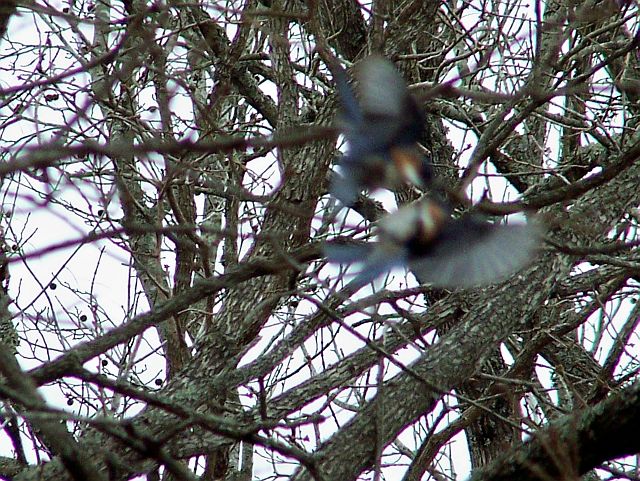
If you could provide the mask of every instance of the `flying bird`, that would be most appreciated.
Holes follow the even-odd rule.
[[[450,209],[443,203],[423,196],[420,200],[402,207],[381,219],[377,227],[378,242],[347,243],[329,242],[325,247],[325,255],[329,261],[342,264],[361,263],[362,267],[354,279],[349,283],[352,288],[359,288],[395,267],[408,267],[420,283],[448,289],[477,287],[503,281],[527,265],[533,258],[538,247],[542,234],[540,225],[531,222],[524,224],[493,224],[474,214],[466,214],[459,218],[452,218]]]
[[[374,55],[357,64],[355,77],[358,83],[358,96],[349,84],[345,70],[337,63],[331,65],[342,108],[341,129],[348,145],[347,153],[339,160],[340,174],[336,174],[330,192],[345,205],[351,206],[363,189],[394,188],[404,182],[409,182],[423,189],[433,178],[431,164],[418,148],[417,142],[423,131],[425,118],[416,101],[410,94],[405,81],[391,62],[380,56]]]

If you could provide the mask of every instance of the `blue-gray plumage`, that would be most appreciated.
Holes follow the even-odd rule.
[[[417,144],[423,130],[425,119],[417,103],[408,91],[406,83],[391,62],[379,56],[371,56],[356,66],[356,79],[358,83],[358,97],[349,84],[347,74],[339,64],[331,66],[342,106],[341,128],[348,145],[347,153],[339,160],[340,174],[336,175],[331,187],[331,193],[345,205],[352,205],[363,189],[393,188],[404,182],[409,182],[423,189],[432,179],[431,164],[419,150]]]
[[[468,288],[492,284],[506,279],[527,265],[533,258],[538,247],[542,232],[540,227],[534,223],[508,225],[490,223],[478,216],[468,215],[455,219],[444,204],[427,198],[423,198],[388,215],[379,221],[378,230],[379,241],[355,244],[328,243],[324,251],[329,261],[343,264],[362,263],[362,269],[350,283],[352,288],[359,288],[395,267],[408,267],[420,282],[443,288]]]

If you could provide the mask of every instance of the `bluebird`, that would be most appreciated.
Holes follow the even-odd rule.
[[[529,263],[533,258],[541,237],[541,228],[535,223],[505,225],[491,223],[476,215],[468,214],[456,219],[451,216],[450,209],[443,203],[425,197],[415,202],[407,205],[381,219],[378,226],[378,241],[373,242],[346,244],[331,242],[325,246],[325,254],[329,261],[343,264],[362,263],[362,269],[350,283],[352,288],[359,288],[395,267],[408,267],[420,282],[443,288],[470,288],[495,283],[506,279]]]
[[[361,62],[356,68],[359,95],[357,96],[349,84],[345,70],[338,64],[331,66],[342,106],[341,128],[348,145],[348,150],[339,163],[341,175],[336,175],[331,187],[332,194],[347,206],[352,205],[362,190],[386,187],[393,188],[407,181],[421,188],[430,182],[432,175],[431,165],[417,147],[417,142],[422,134],[425,118],[416,101],[410,94],[405,81],[390,61],[378,56],[371,56]]]

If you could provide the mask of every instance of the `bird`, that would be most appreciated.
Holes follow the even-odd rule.
[[[395,267],[407,267],[421,284],[430,284],[435,287],[451,289],[480,287],[506,280],[533,260],[542,235],[542,227],[536,222],[513,224],[498,224],[490,222],[477,214],[468,213],[454,219],[452,209],[444,202],[426,196],[382,218],[377,225],[377,241],[348,243],[329,241],[323,249],[328,261],[341,264],[362,263],[361,269],[349,285],[351,289],[358,289]]]
[[[419,149],[417,143],[424,129],[425,117],[415,99],[409,92],[406,82],[390,61],[379,55],[373,55],[359,62],[355,69],[355,77],[358,82],[358,96],[349,84],[347,73],[337,62],[330,64],[341,104],[341,118],[339,126],[348,146],[346,154],[339,160],[340,174],[335,175],[330,189],[331,194],[347,206],[351,206],[364,189],[394,188],[406,181],[423,190],[431,181],[433,176],[431,164],[427,158]]]

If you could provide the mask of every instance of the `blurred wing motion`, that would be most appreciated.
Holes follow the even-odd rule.
[[[415,100],[409,93],[407,84],[392,62],[380,56],[373,55],[361,62],[356,68],[356,77],[359,81],[360,105],[365,118],[372,122],[379,119],[381,124],[385,124],[390,121],[394,122],[393,127],[397,128],[414,125],[408,134],[414,134],[405,138],[407,142],[414,142],[418,140],[422,129],[423,116],[419,109]],[[387,129],[383,132],[390,138],[396,136],[399,132]],[[385,125],[380,125],[381,130]]]
[[[422,187],[432,179],[431,165],[417,149],[416,144],[423,130],[424,118],[414,98],[409,94],[406,83],[392,63],[380,56],[371,56],[360,63],[356,69],[359,97],[348,83],[347,74],[338,63],[331,66],[342,106],[342,116],[341,127],[348,144],[348,151],[340,161],[341,176],[336,176],[331,188],[332,194],[346,205],[351,205],[364,188],[375,188],[395,185],[402,181],[408,181]]]
[[[325,254],[328,261],[343,264],[362,263],[362,268],[349,284],[358,288],[397,266],[409,267],[421,284],[428,283],[440,288],[469,288],[492,284],[505,280],[532,261],[542,238],[542,228],[536,223],[511,225],[493,224],[470,214],[457,219],[451,218],[451,208],[443,202],[425,197],[413,203],[405,206],[379,220],[377,229],[380,242],[341,243],[333,241],[325,245]]]
[[[347,159],[344,158],[340,164],[340,172],[333,172],[330,189],[331,194],[345,206],[352,206],[356,201],[360,193],[367,183],[363,175],[362,168]]]
[[[469,288],[496,283],[506,279],[530,263],[534,257],[542,236],[542,229],[534,223],[514,225],[496,225],[469,217],[451,221],[444,225],[438,237],[423,256],[413,252],[409,261],[409,267],[421,283],[429,283],[437,287],[452,288]]]
[[[349,84],[347,73],[341,65],[336,61],[329,65],[335,82],[341,105],[342,111],[341,110],[342,121],[348,125],[354,126],[361,125],[364,121],[363,113],[360,107],[354,91]]]
[[[328,261],[341,264],[348,264],[361,263],[362,267],[356,276],[348,283],[347,287],[356,290],[371,282],[384,273],[399,265],[406,265],[407,251],[400,246],[388,243],[373,242],[358,244],[348,244],[333,242],[329,242],[324,247],[324,253]]]

